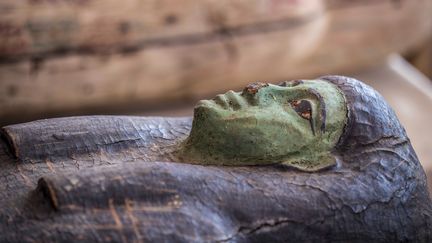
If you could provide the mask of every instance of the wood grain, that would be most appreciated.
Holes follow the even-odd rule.
[[[199,5],[192,1],[139,1],[133,0],[119,1],[41,1],[35,1],[1,2],[0,9],[4,13],[0,19],[0,28],[3,34],[0,40],[0,120],[4,123],[50,116],[107,112],[173,105],[182,100],[193,101],[205,96],[230,89],[239,89],[245,84],[256,80],[273,82],[288,79],[355,70],[374,65],[384,59],[389,52],[403,51],[424,40],[431,28],[430,13],[432,9],[432,0],[392,1],[286,1],[241,1],[229,4],[225,1],[201,1]]]
[[[350,242],[373,242],[426,241],[431,238],[430,225],[432,212],[430,200],[425,193],[424,174],[408,142],[389,148],[394,153],[386,153],[379,147],[389,140],[384,139],[375,147],[368,145],[367,155],[354,149],[348,153],[353,159],[344,161],[344,167],[313,173],[308,173],[274,165],[245,167],[205,166],[171,162],[172,159],[163,155],[164,147],[184,138],[190,130],[191,118],[155,118],[98,116],[52,119],[4,127],[3,134],[9,137],[9,141],[0,139],[0,241],[13,242],[55,241],[118,242],[166,241],[187,242],[285,242],[289,241]],[[380,153],[379,164],[375,159],[373,153]],[[409,160],[402,164],[400,155]]]

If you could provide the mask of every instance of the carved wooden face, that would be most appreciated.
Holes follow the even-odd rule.
[[[335,163],[330,153],[341,135],[347,119],[347,109],[342,92],[334,85],[322,80],[305,80],[301,81],[284,82],[279,85],[275,85],[264,83],[252,83],[245,87],[242,92],[229,91],[222,95],[217,95],[213,100],[203,100],[199,102],[195,109],[192,131],[187,143],[196,148],[199,153],[208,153],[206,161],[200,163],[215,164],[242,165],[278,163],[283,162],[304,170],[316,170]]]

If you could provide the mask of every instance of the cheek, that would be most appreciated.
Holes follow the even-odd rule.
[[[280,153],[287,152],[299,151],[304,147],[316,141],[316,137],[312,133],[309,126],[308,121],[299,119],[288,114],[278,117],[277,116],[272,119],[268,119],[265,117],[262,119],[258,120],[257,126],[256,130],[258,130],[257,134],[261,136],[259,139],[261,143],[269,143],[276,150],[280,151]]]

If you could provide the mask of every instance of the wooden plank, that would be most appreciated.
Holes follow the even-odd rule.
[[[107,52],[123,50],[133,50],[148,46],[173,43],[204,41],[216,34],[230,28],[236,28],[251,25],[265,25],[274,21],[285,20],[291,22],[297,21],[305,16],[317,16],[323,12],[323,5],[321,0],[313,0],[300,3],[289,1],[252,1],[242,0],[233,2],[228,0],[217,1],[209,0],[197,2],[193,0],[169,0],[153,1],[125,0],[120,2],[116,0],[38,0],[24,1],[0,2],[0,24],[3,34],[0,44],[0,57],[7,58],[21,58],[36,55],[44,56],[50,53],[53,54],[65,52]]]
[[[432,9],[432,0],[412,0],[395,4],[391,1],[360,1],[350,4],[334,1],[325,5],[318,3],[298,6],[294,3],[285,5],[293,11],[272,10],[279,14],[269,14],[268,5],[240,3],[256,10],[249,13],[251,17],[240,17],[242,8],[227,4],[212,9],[226,18],[226,24],[215,27],[202,18],[188,16],[187,12],[201,13],[207,4],[214,5],[216,1],[206,1],[198,6],[185,0],[185,18],[192,18],[197,22],[189,21],[182,23],[181,18],[173,26],[160,24],[160,32],[151,30],[152,36],[142,32],[136,32],[137,39],[131,38],[131,42],[140,47],[125,52],[123,48],[129,43],[126,36],[108,38],[110,31],[91,42],[82,42],[96,50],[98,46],[116,46],[114,51],[80,52],[76,43],[68,47],[65,53],[47,49],[30,48],[19,54],[9,56],[20,56],[19,61],[0,65],[0,119],[2,124],[49,116],[120,111],[170,105],[176,104],[179,100],[194,101],[209,94],[230,89],[237,89],[250,82],[258,80],[273,81],[355,70],[373,65],[383,60],[387,54],[393,51],[402,51],[420,42],[427,36],[432,24],[429,14]],[[51,14],[57,8],[84,14],[88,10],[91,16],[108,12],[98,1],[38,2],[32,13]],[[163,10],[147,11],[151,4],[139,8],[131,2],[127,8],[115,14],[120,15],[132,6],[137,8],[137,16],[144,12],[154,13],[161,22],[165,15],[158,16]],[[29,2],[19,1],[15,3],[3,3],[3,7],[16,4],[29,7]],[[159,8],[172,12],[171,5],[161,1]],[[106,8],[112,8],[114,2],[107,2]],[[137,45],[148,40],[153,44]],[[175,4],[177,11],[182,11],[179,5]],[[194,25],[207,27],[187,28]],[[101,31],[106,27],[100,23]],[[76,19],[86,19],[80,15]],[[50,35],[42,31],[45,37]],[[268,4],[274,1],[263,1]],[[46,44],[51,48],[54,44]]]

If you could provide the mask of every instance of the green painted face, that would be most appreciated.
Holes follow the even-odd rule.
[[[347,110],[344,96],[340,90],[334,85],[322,80],[289,81],[279,85],[259,83],[250,84],[241,92],[230,91],[211,100],[201,100],[195,108],[191,133],[182,146],[178,154],[181,160],[202,164],[233,165],[258,165],[278,163],[285,163],[305,171],[315,171],[336,164],[331,152],[342,133],[347,119]]]

